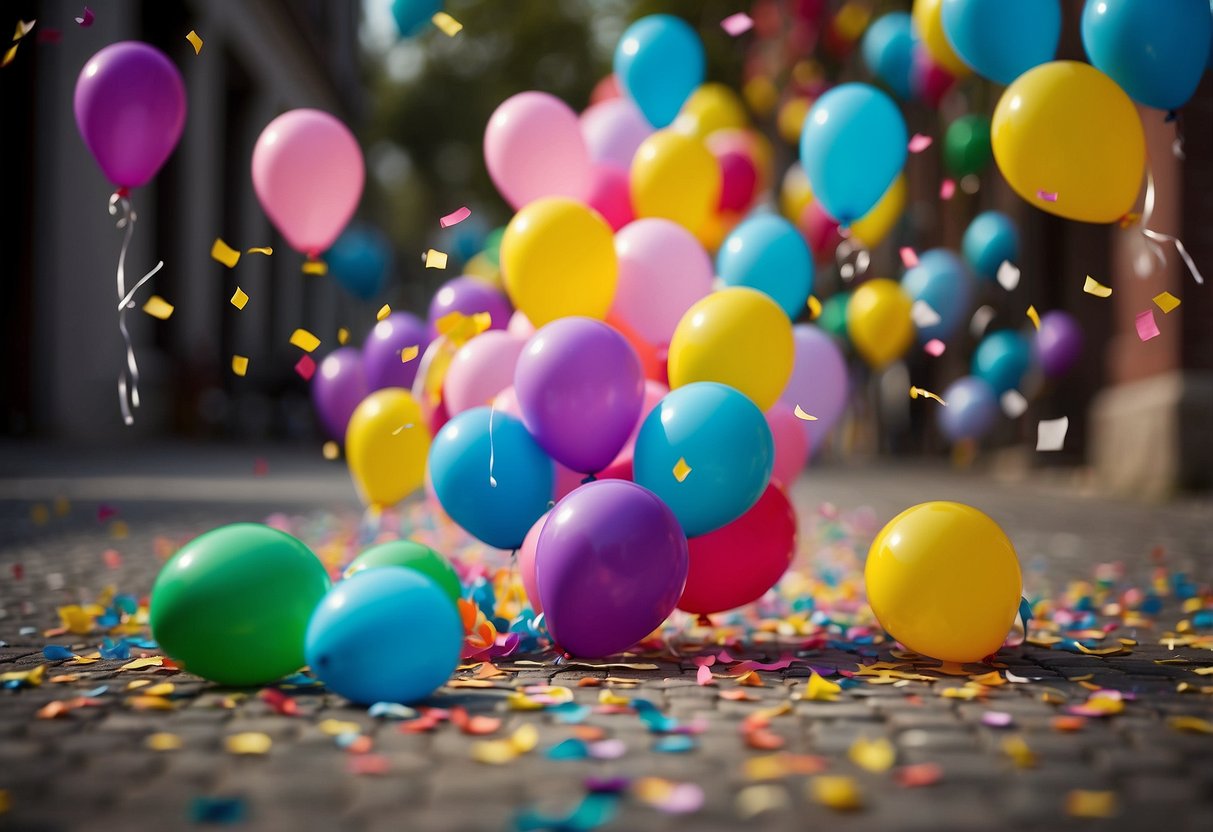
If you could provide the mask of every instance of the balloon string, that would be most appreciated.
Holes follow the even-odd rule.
[[[493,473],[495,460],[495,452],[493,434],[493,425],[496,406],[495,401],[490,409],[489,428],[490,457],[489,460],[489,478],[490,486],[494,488],[498,485]]]
[[[848,235],[844,237],[836,248],[835,255],[836,263],[838,264],[840,277],[846,282],[862,277],[868,270],[870,263],[870,255],[866,247]]]
[[[1149,248],[1159,262],[1161,266],[1165,266],[1166,259],[1161,244],[1168,243],[1173,245],[1193,277],[1198,284],[1203,285],[1204,279],[1202,274],[1180,239],[1175,236],[1152,230],[1148,227],[1151,221],[1155,206],[1156,196],[1156,190],[1152,172],[1147,172],[1147,188],[1140,222],[1142,235],[1147,239]]]
[[[125,189],[120,189],[110,197],[108,210],[111,216],[117,216],[121,211],[121,216],[116,223],[117,228],[124,231],[116,272],[119,326],[126,352],[126,368],[119,373],[117,385],[122,416],[126,425],[132,425],[134,421],[132,410],[140,405],[138,386],[139,374],[133,344],[126,321],[126,311],[134,306],[132,299],[136,291],[163,267],[163,260],[148,273],[128,292],[126,288],[125,263],[137,217]]]

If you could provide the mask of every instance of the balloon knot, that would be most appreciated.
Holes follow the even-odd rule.
[[[1178,110],[1172,109],[1167,112],[1163,123],[1171,123],[1177,120],[1179,116]]]
[[[698,616],[697,625],[699,626],[708,627],[712,627],[712,621],[709,615],[705,614],[701,614]]]
[[[593,474],[589,474],[584,478],[582,479],[581,484],[583,485],[597,481],[597,477]]]
[[[115,194],[118,198],[124,199],[130,196],[130,192],[129,188],[123,186],[116,189]]]

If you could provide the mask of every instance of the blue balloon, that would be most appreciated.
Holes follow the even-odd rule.
[[[794,320],[801,314],[813,287],[814,265],[811,253],[801,233],[783,217],[761,213],[746,220],[734,228],[724,241],[717,256],[716,269],[721,281],[730,286],[747,286],[768,294]]]
[[[383,291],[392,263],[392,248],[386,236],[377,229],[364,225],[351,225],[324,255],[329,272],[340,285],[354,296],[363,300],[370,300]]]
[[[936,409],[939,427],[944,436],[953,442],[968,439],[981,439],[994,427],[999,415],[998,397],[991,386],[980,378],[968,376],[956,381],[944,391],[943,398],[948,405]]]
[[[918,265],[908,270],[903,277],[901,283],[902,288],[913,301],[922,301],[938,314],[940,320],[933,324],[917,326],[918,339],[921,344],[935,338],[946,340],[954,334],[966,318],[971,304],[973,289],[973,282],[964,263],[951,251],[944,249],[933,249],[920,255]]]
[[[404,37],[409,37],[418,33],[424,25],[430,21],[434,14],[442,10],[443,0],[394,0],[391,7],[391,11],[396,23],[399,33]]]
[[[491,546],[506,550],[518,549],[532,525],[547,510],[554,483],[554,464],[529,434],[519,420],[486,407],[477,407],[460,413],[441,428],[430,447],[429,471],[435,494],[446,513],[469,533]]]
[[[625,31],[616,48],[613,61],[613,71],[622,89],[655,128],[663,128],[672,123],[686,100],[703,82],[705,74],[705,57],[702,43],[694,28],[679,18],[664,13],[640,18]]]
[[[895,94],[899,99],[908,100],[912,94],[910,82],[914,42],[914,37],[911,16],[905,12],[891,12],[882,16],[870,25],[863,37],[861,44],[861,54],[867,69]]]
[[[373,704],[379,702],[411,703],[423,699],[446,682],[459,663],[464,635],[461,619],[450,599],[431,578],[403,566],[385,566],[358,573],[332,587],[313,613],[305,637],[305,657],[310,668],[331,690],[359,704]]]
[[[1195,92],[1208,62],[1213,18],[1203,0],[1169,0],[1164,5],[1155,0],[1087,0],[1082,19],[1082,40],[1091,63],[1114,80],[1138,103],[1164,110],[1173,110],[1187,102]]]
[[[969,265],[979,277],[989,280],[995,280],[1002,263],[1008,261],[1015,263],[1018,259],[1020,251],[1020,236],[1015,224],[1007,215],[997,211],[986,211],[976,216],[970,223],[962,239],[962,254]]]
[[[895,103],[883,92],[867,84],[849,83],[835,87],[820,97],[810,110],[805,122],[800,142],[800,159],[814,195],[828,214],[845,227],[868,213],[883,196],[903,168],[907,154],[907,129],[903,118]]]
[[[980,75],[1006,86],[1032,67],[1054,60],[1061,34],[1062,16],[1059,0],[942,0],[941,21],[945,36],[959,57]]]
[[[744,395],[733,388],[716,382],[695,382],[670,391],[643,421],[636,442],[634,456],[634,481],[657,494],[672,509],[688,537],[704,534],[732,522],[751,508],[762,495],[770,480],[774,459],[774,445],[771,430],[762,412]],[[676,474],[681,459],[691,470],[680,483]]]
[[[1017,333],[1009,330],[1002,330],[987,335],[978,346],[972,358],[971,367],[972,375],[984,381],[992,387],[997,396],[1018,387],[1031,363],[1031,347],[1029,341]]]

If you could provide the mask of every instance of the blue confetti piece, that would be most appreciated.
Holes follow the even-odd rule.
[[[1156,615],[1162,610],[1163,604],[1161,599],[1156,595],[1152,593],[1145,598],[1140,609],[1144,614],[1151,615]]]
[[[673,735],[663,736],[656,741],[653,746],[654,751],[665,753],[683,753],[691,751],[696,747],[695,740],[690,736],[682,734],[675,734]]]
[[[118,660],[126,660],[130,658],[131,652],[131,647],[129,642],[125,639],[119,639],[116,643],[109,639],[105,639],[99,650],[101,657],[105,659]]]
[[[374,718],[384,718],[405,720],[406,719],[413,719],[419,717],[419,712],[414,709],[398,703],[390,702],[378,702],[368,708],[368,715]]]
[[[247,813],[245,801],[238,797],[197,797],[191,803],[189,809],[189,820],[198,823],[229,824],[241,823],[246,817]]]
[[[335,742],[337,746],[344,749],[350,746],[362,736],[360,732],[350,731],[339,734],[335,736]]]
[[[591,707],[573,702],[565,702],[547,709],[548,713],[553,715],[557,722],[564,724],[578,724],[584,721],[591,713]]]
[[[128,594],[121,594],[114,597],[112,606],[122,613],[129,615],[137,613],[138,607],[138,601],[136,596]]]
[[[155,640],[146,638],[128,638],[125,640],[134,648],[145,650],[155,650],[159,649],[159,645]]]
[[[108,685],[102,685],[83,694],[85,698],[97,698],[105,694],[108,690]]]
[[[68,648],[58,645],[46,645],[43,650],[44,658],[52,661],[65,660],[74,658],[75,654]]]
[[[587,743],[577,738],[570,738],[560,742],[548,749],[545,756],[553,760],[576,760],[585,759],[589,755]]]
[[[540,830],[552,830],[556,832],[586,832],[604,825],[614,819],[618,809],[619,798],[612,794],[593,793],[586,796],[579,804],[566,814],[560,815],[547,814],[534,809],[526,809],[515,816],[513,827],[518,832],[536,832]]]
[[[1202,610],[1193,615],[1191,622],[1194,627],[1201,628],[1206,628],[1213,627],[1213,610]]]
[[[118,626],[121,620],[117,614],[111,612],[107,612],[95,619],[95,624],[102,629],[109,629]]]
[[[298,672],[280,680],[277,685],[281,686],[300,687],[320,687],[323,683],[319,680],[303,672]]]

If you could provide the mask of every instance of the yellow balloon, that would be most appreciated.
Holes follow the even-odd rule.
[[[491,261],[486,253],[482,251],[473,256],[463,267],[463,274],[474,277],[500,291],[504,289],[500,268]]]
[[[970,67],[962,61],[953,49],[945,34],[941,19],[942,0],[913,0],[912,17],[916,32],[931,58],[940,66],[957,78],[963,78],[971,73]]]
[[[356,408],[347,427],[345,442],[347,460],[351,474],[364,502],[372,506],[385,507],[397,503],[421,486],[424,480],[431,435],[420,407],[409,391],[398,388],[385,388],[369,394]]]
[[[794,97],[785,102],[778,112],[777,121],[777,129],[781,138],[789,144],[795,145],[799,142],[805,120],[814,102],[810,97]]]
[[[672,126],[675,130],[702,140],[715,131],[722,129],[745,127],[749,125],[749,118],[742,100],[730,87],[719,83],[706,83],[695,90],[683,105]]]
[[[618,267],[612,230],[599,214],[574,200],[548,196],[524,206],[508,224],[501,243],[500,258],[506,291],[512,302],[538,328],[560,317],[579,316],[603,319],[609,310],[616,290]]]
[[[904,213],[907,196],[907,186],[904,172],[898,176],[876,205],[865,215],[851,225],[851,236],[869,249],[877,246],[885,239]]]
[[[868,601],[879,622],[890,635],[915,652],[948,662],[975,662],[998,651],[1014,624],[1022,592],[1022,579],[1016,553],[1008,537],[990,517],[969,506],[953,502],[927,502],[905,510],[886,525],[872,543],[865,570]]]
[[[728,235],[739,223],[743,217],[741,213],[731,212],[714,212],[696,232],[695,236],[709,254],[715,254],[719,249]]]
[[[882,278],[867,281],[854,290],[847,306],[847,334],[852,344],[868,364],[877,369],[881,368],[905,354],[915,337],[915,328],[911,315],[912,301],[895,281]]]
[[[656,131],[642,143],[635,153],[630,173],[630,190],[636,218],[659,217],[669,219],[694,232],[701,227],[718,206],[721,188],[721,171],[716,160],[700,140],[670,129]]]
[[[715,381],[731,386],[746,395],[764,412],[776,402],[786,386],[791,374],[794,350],[791,322],[780,306],[764,293],[748,287],[731,287],[713,293],[699,300],[688,309],[675,329],[668,351],[668,377],[672,389],[697,381]]]
[[[783,178],[780,199],[781,210],[785,218],[794,224],[798,225],[805,208],[813,201],[814,197],[806,175],[799,163],[795,162],[787,170]]]
[[[1058,61],[1037,66],[1019,77],[1006,89],[996,107],[991,126],[991,138],[995,160],[1005,179],[1022,199],[1047,212],[1071,219],[1094,223],[1116,222],[1130,212],[1139,193],[1145,169],[1146,153],[1144,134],[1138,110],[1124,91],[1107,76],[1084,62]]]

